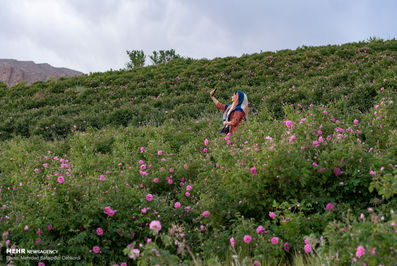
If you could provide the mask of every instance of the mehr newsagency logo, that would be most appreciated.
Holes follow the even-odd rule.
[[[5,249],[6,261],[26,260],[24,261],[33,260],[44,260],[51,261],[60,260],[58,261],[64,260],[62,261],[71,260],[81,260],[81,256],[72,257],[74,256],[62,256],[58,254],[58,250],[44,250],[38,249],[36,250],[20,248],[7,248]],[[2,254],[4,254],[3,251]]]

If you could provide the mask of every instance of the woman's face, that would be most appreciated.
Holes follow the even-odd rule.
[[[238,98],[238,94],[236,92],[234,95],[233,93],[232,100],[232,101],[237,103]]]

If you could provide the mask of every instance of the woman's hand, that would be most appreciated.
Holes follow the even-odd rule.
[[[216,89],[213,89],[210,93],[210,97],[213,97],[214,94]]]
[[[231,125],[231,122],[229,121],[224,121],[223,124],[226,125]]]

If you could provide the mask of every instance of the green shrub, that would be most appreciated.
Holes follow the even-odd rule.
[[[259,262],[263,265],[318,264],[358,264],[377,265],[397,261],[395,225],[396,187],[396,116],[395,41],[373,41],[322,47],[302,47],[295,51],[286,50],[210,60],[173,60],[166,64],[135,69],[94,73],[86,76],[39,82],[29,86],[23,83],[8,89],[1,85],[0,138],[0,230],[2,234],[1,246],[39,250],[56,249],[60,255],[81,256],[76,265],[133,264],[244,265]],[[236,133],[229,138],[220,134],[222,115],[209,100],[208,93],[215,85],[218,89],[216,97],[223,103],[230,103],[230,95],[238,88],[246,92],[250,101],[248,119],[240,124]],[[150,226],[151,221],[160,221],[162,228],[157,234]],[[357,252],[360,245],[365,251],[362,256]],[[140,257],[129,258],[139,249]],[[60,265],[65,262],[46,262]]]

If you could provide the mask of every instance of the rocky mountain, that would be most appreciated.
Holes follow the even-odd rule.
[[[3,82],[9,86],[13,86],[17,84],[22,81],[24,81],[30,84],[36,81],[45,81],[50,78],[69,77],[79,75],[83,75],[84,73],[77,71],[65,68],[60,68],[54,67],[46,63],[37,64],[32,61],[20,61],[12,59],[0,59],[0,81]]]

